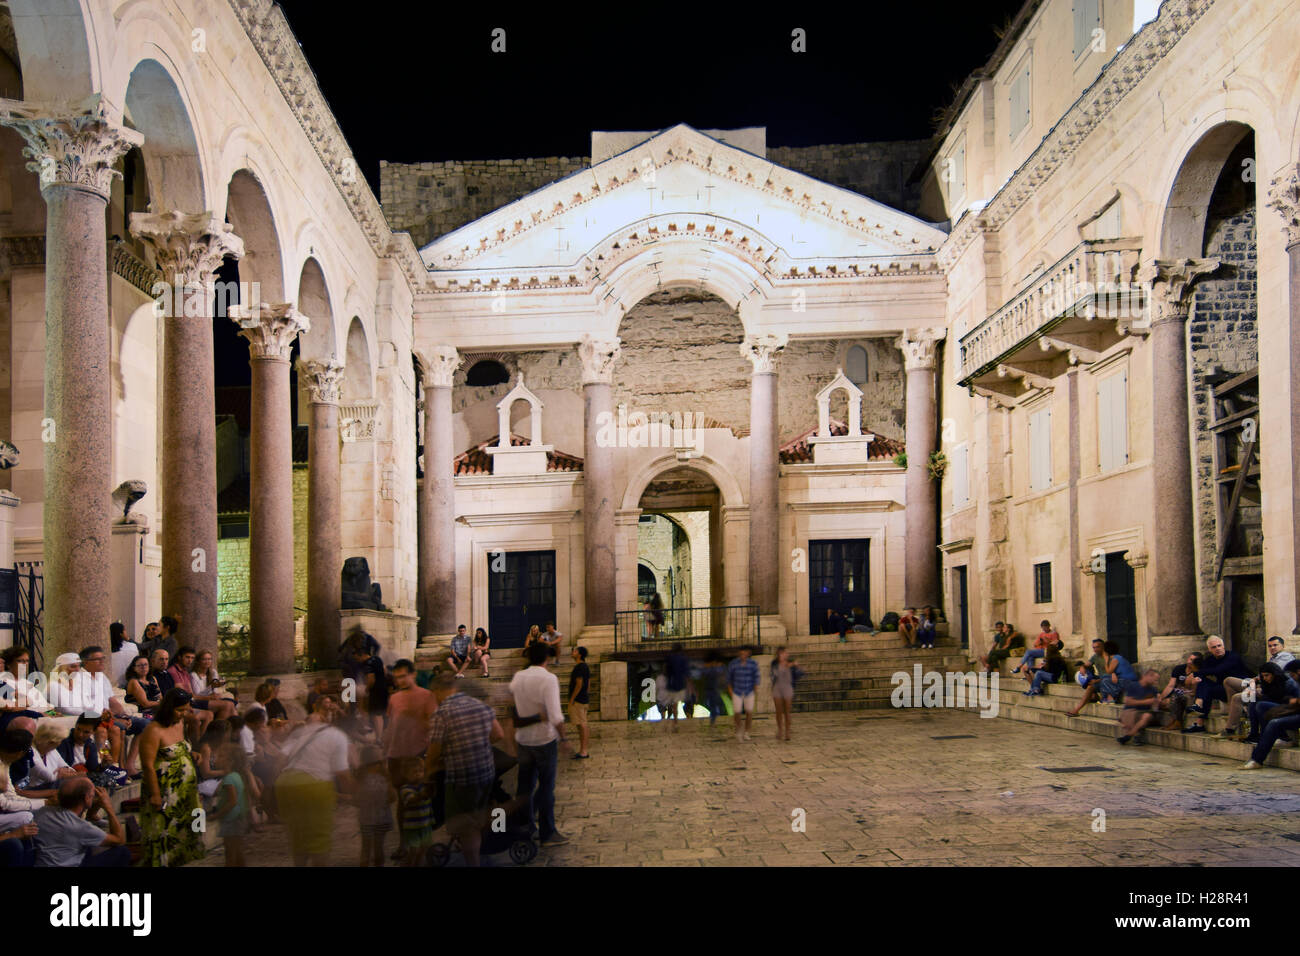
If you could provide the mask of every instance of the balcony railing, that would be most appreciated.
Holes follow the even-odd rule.
[[[615,652],[650,651],[663,651],[679,642],[685,647],[705,645],[711,647],[738,647],[744,644],[760,645],[759,606],[743,606],[712,606],[662,609],[663,623],[655,627],[654,612],[643,610],[617,611],[615,627]]]
[[[1126,238],[1085,241],[1044,271],[1025,288],[960,339],[961,360],[959,382],[968,385],[971,378],[995,367],[1002,358],[1063,317],[1081,316],[1087,319],[1135,317],[1146,312],[1147,292],[1133,279],[1141,254],[1140,240]]]

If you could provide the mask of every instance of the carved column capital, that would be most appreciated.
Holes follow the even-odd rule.
[[[583,365],[582,384],[611,384],[614,364],[621,355],[621,340],[617,338],[606,340],[595,339],[585,334],[578,346],[578,353]]]
[[[936,328],[912,329],[904,331],[894,344],[903,352],[906,371],[921,370],[931,370],[935,367],[937,344],[946,337],[946,329],[940,327]]]
[[[22,153],[31,160],[26,168],[38,174],[42,192],[52,187],[65,186],[94,192],[106,200],[110,195],[113,177],[121,175],[112,167],[130,148],[139,146],[145,141],[142,134],[111,121],[102,100],[96,99],[87,106],[72,108],[0,99],[0,123],[16,130],[27,144]]]
[[[311,404],[328,404],[337,405],[341,398],[345,369],[344,365],[332,359],[326,360],[300,360],[298,366],[299,373],[309,391]]]
[[[242,305],[229,308],[230,317],[239,328],[239,334],[246,338],[249,343],[251,359],[288,361],[292,344],[297,335],[310,329],[310,321],[290,303],[269,304],[258,303],[248,306]]]
[[[424,371],[423,382],[426,389],[436,387],[451,388],[454,376],[464,359],[453,346],[437,346],[418,354]]]
[[[753,375],[776,373],[776,359],[787,345],[789,338],[788,333],[780,332],[747,337],[740,345],[740,353],[751,362]]]
[[[162,213],[132,213],[129,226],[131,234],[154,249],[156,264],[164,279],[179,288],[205,283],[221,265],[224,257],[242,258],[244,250],[242,239],[234,234],[230,225],[220,221],[210,212],[190,214],[177,211]]]
[[[1186,321],[1190,308],[1193,285],[1201,277],[1215,271],[1220,265],[1219,259],[1188,258],[1182,259],[1153,260],[1139,270],[1138,277],[1140,283],[1151,288],[1151,302],[1155,313],[1152,319],[1153,324],[1165,321]]]
[[[1292,163],[1283,169],[1271,182],[1268,194],[1269,199],[1266,205],[1275,210],[1282,217],[1287,247],[1300,243],[1300,164]]]

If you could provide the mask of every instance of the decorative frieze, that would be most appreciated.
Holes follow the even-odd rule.
[[[0,267],[6,271],[17,268],[44,267],[46,252],[46,236],[42,235],[15,236],[0,238]]]
[[[378,403],[371,402],[367,403],[349,403],[340,405],[339,418],[340,437],[344,443],[375,440],[376,435]]]
[[[106,104],[98,97],[94,97],[86,106],[72,108],[10,100],[0,100],[0,123],[15,129],[27,144],[22,154],[32,160],[26,168],[37,173],[42,191],[59,186],[83,189],[94,192],[107,200],[110,194],[113,178],[122,175],[113,166],[130,149],[142,145],[145,139],[141,133],[110,121]]]
[[[159,273],[136,255],[124,241],[111,239],[108,245],[108,258],[112,274],[119,276],[143,293],[151,297],[156,294]]]

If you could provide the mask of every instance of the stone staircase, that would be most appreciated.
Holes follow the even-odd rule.
[[[924,671],[967,670],[965,654],[956,641],[941,633],[934,650],[918,650],[906,648],[897,632],[881,632],[876,634],[849,633],[842,644],[837,635],[809,635],[786,638],[785,645],[805,675],[797,686],[793,710],[797,713],[888,708],[894,687],[892,676],[901,670],[911,674],[915,664],[921,664]],[[765,647],[765,651],[775,651],[776,647]]]
[[[520,648],[495,650],[490,661],[488,683],[490,690],[490,701],[500,718],[505,716],[511,701],[507,688],[514,674],[528,667]],[[551,670],[559,679],[561,700],[567,710],[569,679],[574,666],[570,652],[571,646],[566,638],[560,658],[551,665]],[[591,674],[588,711],[589,721],[600,721],[600,695],[599,662],[590,656],[588,664]],[[446,648],[420,648],[413,659],[419,672],[431,671],[446,660]],[[466,671],[468,677],[477,677],[479,670],[472,668]]]

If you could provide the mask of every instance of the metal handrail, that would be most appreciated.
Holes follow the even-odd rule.
[[[657,613],[643,609],[616,612],[615,625],[615,653],[638,650],[663,650],[676,643],[688,646],[738,647],[745,644],[761,645],[760,613],[758,605],[738,605],[734,606],[666,607]],[[663,614],[663,622],[656,627],[654,619],[656,613]]]

